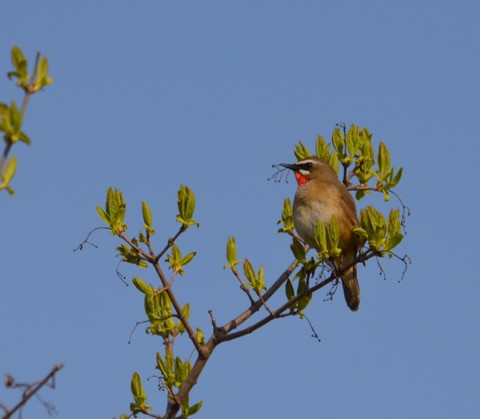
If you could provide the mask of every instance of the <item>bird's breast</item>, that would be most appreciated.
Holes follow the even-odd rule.
[[[319,220],[327,227],[332,217],[335,213],[334,205],[320,200],[311,200],[309,201],[296,197],[294,202],[293,211],[293,217],[295,229],[298,233],[310,246],[315,247],[315,228]]]

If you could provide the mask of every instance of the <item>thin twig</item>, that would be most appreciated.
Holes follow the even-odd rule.
[[[357,185],[349,184],[349,186],[347,188],[348,190],[353,191],[373,191],[380,192],[381,190],[381,185],[378,184],[374,186],[362,185]]]
[[[216,321],[213,315],[213,310],[209,310],[208,312],[210,316],[211,320],[211,321],[213,328],[214,334],[217,329],[217,326]]]
[[[405,256],[401,257],[396,254],[392,252],[390,253],[396,258],[404,263],[404,270],[403,270],[401,278],[397,281],[400,282],[404,279],[404,278],[408,269],[408,265],[413,263],[408,255],[403,255]]]
[[[307,316],[305,314],[304,317],[307,321],[308,322],[311,329],[312,333],[311,337],[316,339],[319,342],[321,342],[321,340],[318,334],[314,328],[311,322]]]
[[[259,299],[258,301],[234,319],[227,323],[223,326],[218,329],[221,335],[229,333],[232,330],[238,327],[252,316],[256,312],[263,306],[262,302]],[[294,261],[269,288],[263,295],[264,301],[268,301],[285,282],[297,266],[298,262]]]
[[[236,268],[232,266],[231,270],[234,275],[238,280],[240,284],[241,284],[240,289],[245,292],[249,299],[251,304],[254,304],[255,302],[254,298],[251,295],[248,289],[245,285],[245,284],[241,278]]]
[[[399,201],[402,207],[401,224],[403,228],[404,234],[407,234],[406,227],[406,216],[410,216],[411,214],[410,208],[406,205],[398,194],[392,190],[387,191],[393,194]]]
[[[151,413],[146,409],[143,408],[141,411],[144,415],[154,418],[159,419],[163,419],[166,417],[159,415],[158,415]]]
[[[164,254],[168,251],[170,247],[172,247],[176,240],[180,235],[186,231],[186,228],[183,224],[175,235],[174,237],[169,239],[166,246],[162,250],[155,258],[154,261],[156,264]]]
[[[120,260],[117,264],[116,268],[116,272],[117,276],[125,285],[125,286],[129,286],[129,284],[127,281],[127,277],[121,273],[119,268],[120,264],[124,261]]]
[[[149,320],[145,320],[143,321],[137,321],[135,326],[131,332],[129,337],[128,344],[130,344],[132,339],[132,337],[135,332],[137,328],[140,324],[148,323],[151,321]]]
[[[3,170],[11,148],[13,143],[10,140],[6,145],[1,157],[0,162],[0,176],[3,172]]]
[[[273,316],[275,316],[274,312],[271,310],[269,306],[268,306],[260,293],[258,293],[258,296],[263,305],[268,312]]]
[[[119,232],[121,233],[118,233],[118,237],[119,237],[125,241],[129,246],[137,252],[140,259],[146,261],[150,261],[150,256],[145,253],[139,246],[135,245],[132,241],[127,238],[123,232]]]
[[[96,231],[102,229],[112,230],[111,229],[110,227],[96,227],[88,233],[87,237],[84,240],[78,247],[73,250],[74,252],[78,250],[83,250],[84,245],[87,244],[88,244],[96,248],[98,248],[98,246],[88,241],[90,236]]]
[[[24,393],[21,401],[15,406],[11,410],[5,409],[4,405],[1,406],[6,412],[2,419],[8,419],[12,417],[16,412],[23,408],[23,407],[32,396],[36,394],[39,390],[51,380],[54,380],[55,374],[63,368],[64,364],[56,364],[52,369],[48,375],[42,380],[31,385],[25,385],[23,384],[18,386],[28,386]],[[15,383],[11,383],[9,387],[16,387]]]

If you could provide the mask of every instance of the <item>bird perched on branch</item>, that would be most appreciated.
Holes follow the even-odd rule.
[[[333,215],[337,219],[339,231],[339,247],[342,251],[341,255],[333,261],[336,269],[342,269],[352,263],[356,258],[359,245],[358,239],[352,231],[352,227],[358,224],[355,202],[344,184],[340,182],[334,170],[324,161],[316,157],[309,157],[293,164],[280,164],[294,172],[298,185],[293,207],[293,217],[295,229],[302,239],[310,246],[319,250],[315,238],[315,231],[317,223],[321,220],[327,229]],[[356,265],[345,270],[341,278],[345,299],[349,308],[354,311],[358,310],[360,299],[360,290],[357,275]]]

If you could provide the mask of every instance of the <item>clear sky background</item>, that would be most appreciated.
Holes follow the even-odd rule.
[[[0,101],[21,100],[21,94],[4,75],[11,69],[10,48],[17,43],[32,60],[38,49],[49,58],[54,84],[32,99],[26,113],[25,129],[34,142],[30,148],[20,144],[13,148],[20,164],[14,182],[16,197],[0,194],[0,372],[27,382],[44,376],[55,363],[64,362],[55,391],[43,390],[42,397],[55,405],[60,418],[111,418],[129,410],[131,374],[137,370],[144,379],[155,374],[155,352],[162,349],[161,341],[138,330],[127,344],[136,321],[145,319],[142,297],[134,287],[127,287],[116,277],[115,239],[103,231],[92,238],[99,247],[72,252],[92,228],[102,225],[94,206],[103,205],[107,188],[114,185],[124,191],[130,232],[142,226],[140,204],[145,199],[153,209],[158,248],[176,232],[176,193],[181,182],[196,191],[198,229],[193,229],[178,242],[182,252],[197,250],[199,254],[176,285],[181,302],[191,302],[193,324],[210,333],[208,310],[212,308],[219,323],[226,322],[245,309],[248,302],[230,273],[224,272],[226,236],[236,235],[239,257],[264,265],[268,283],[272,283],[291,261],[288,236],[275,234],[284,197],[294,197],[295,183],[267,181],[274,163],[294,161],[293,146],[299,139],[312,149],[318,133],[329,139],[336,122],[354,123],[373,131],[375,148],[380,140],[389,146],[394,166],[404,167],[404,179],[397,190],[411,209],[407,236],[397,252],[409,255],[413,262],[401,283],[402,264],[385,260],[386,282],[373,261],[359,271],[363,299],[358,313],[349,312],[340,292],[332,302],[324,302],[320,292],[306,311],[323,341],[312,340],[307,322],[294,318],[277,321],[254,334],[218,347],[190,398],[205,402],[198,418],[448,418],[476,418],[479,410],[479,309],[478,236],[479,74],[480,7],[473,1],[241,1],[134,2],[128,1],[27,1],[2,3],[0,18]],[[152,405],[163,414],[165,393],[157,393],[155,379],[144,383]],[[48,417],[35,399],[26,408],[24,418]],[[135,272],[149,283],[156,280],[153,273],[120,266],[129,280]],[[18,395],[0,388],[0,401],[12,406]],[[190,347],[179,343],[183,356],[190,356]],[[382,202],[365,200],[359,206]]]

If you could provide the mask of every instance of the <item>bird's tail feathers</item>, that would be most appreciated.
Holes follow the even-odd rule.
[[[345,299],[348,306],[352,311],[357,311],[359,306],[360,300],[360,289],[358,281],[357,274],[356,265],[347,270],[344,274],[342,278],[342,282]]]

